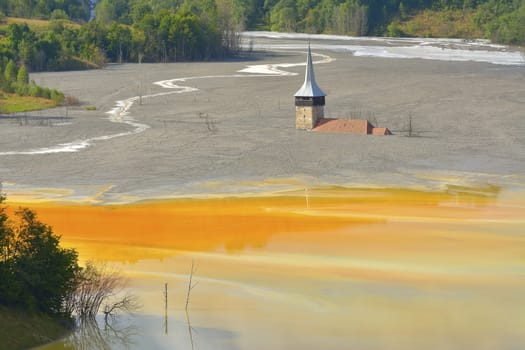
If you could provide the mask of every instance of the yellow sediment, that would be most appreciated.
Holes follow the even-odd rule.
[[[443,192],[429,192],[394,189],[349,189],[333,187],[283,193],[277,196],[231,197],[208,199],[186,199],[150,201],[126,205],[98,206],[67,203],[35,203],[27,205],[36,209],[40,218],[61,235],[64,243],[78,248],[82,257],[118,261],[135,261],[192,253],[219,254],[223,260],[233,256],[253,265],[276,266],[293,270],[308,267],[310,272],[338,278],[409,281],[490,282],[513,279],[504,269],[510,264],[523,269],[523,253],[525,246],[525,206],[518,200],[506,202],[498,199],[498,188],[480,190],[459,188]]]

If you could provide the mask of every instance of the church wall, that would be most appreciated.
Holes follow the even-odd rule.
[[[296,106],[296,129],[301,129],[310,130],[314,128],[318,120],[324,118],[324,106],[311,106],[307,107],[301,106]]]

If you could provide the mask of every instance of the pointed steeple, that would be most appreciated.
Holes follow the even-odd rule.
[[[301,88],[296,92],[295,97],[322,97],[327,96],[316,83],[311,53],[310,44],[308,45],[307,62],[306,67],[305,80]]]

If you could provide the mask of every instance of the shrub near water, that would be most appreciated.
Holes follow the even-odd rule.
[[[100,312],[104,312],[106,325],[119,313],[133,311],[140,307],[138,300],[133,294],[125,293],[121,298],[118,294],[124,290],[125,280],[117,270],[111,269],[104,265],[97,266],[90,261],[83,270],[78,264],[77,252],[73,249],[65,249],[59,246],[60,237],[54,234],[51,227],[39,221],[35,213],[27,208],[21,208],[15,212],[15,218],[9,218],[6,207],[2,205],[6,197],[0,195],[0,349],[22,349],[45,343],[57,339],[73,326],[73,315],[84,321],[96,324],[95,318]]]
[[[54,340],[63,335],[71,325],[71,314],[65,306],[65,302],[78,285],[78,276],[82,272],[77,262],[77,251],[70,249],[65,249],[59,246],[60,237],[54,234],[51,228],[38,220],[35,213],[28,209],[19,209],[13,218],[8,216],[7,209],[3,204],[5,197],[0,193],[0,349],[25,349]]]
[[[0,304],[7,306],[20,308],[32,312],[38,312],[55,316],[70,316],[65,311],[63,306],[66,299],[75,289],[80,268],[77,261],[77,254],[75,250],[62,248],[59,244],[60,237],[54,234],[51,228],[38,220],[35,213],[28,209],[21,209],[16,212],[15,222],[11,221],[6,212],[6,208],[1,205],[0,210],[0,281]],[[0,206],[4,198],[0,195]]]

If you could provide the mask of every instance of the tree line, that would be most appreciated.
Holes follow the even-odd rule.
[[[96,1],[88,0],[0,0],[0,12],[11,17],[34,18],[40,19],[61,18],[68,18],[75,21],[89,21],[90,9],[95,5]]]
[[[162,0],[33,0],[0,0],[0,22],[3,15],[47,19],[51,21],[45,30],[37,30],[25,24],[11,23],[5,30],[0,29],[0,55],[31,71],[63,70],[102,66],[105,62],[169,62],[220,59],[238,52],[240,45],[239,32],[245,29],[259,29],[290,32],[329,33],[351,35],[390,35],[394,36],[431,35],[432,31],[417,30],[418,25],[400,25],[423,12],[438,13],[445,21],[468,22],[469,30],[461,32],[466,36],[480,36],[493,39],[498,42],[513,44],[525,44],[525,0]],[[445,29],[443,36],[453,35],[459,32]]]
[[[421,12],[428,11],[438,15],[443,14],[450,22],[452,16],[458,17],[456,21],[462,22],[471,21],[466,24],[472,28],[471,33],[500,42],[508,44],[525,44],[525,0],[297,0],[265,0],[262,11],[265,15],[262,19],[264,24],[272,30],[277,31],[291,31],[317,33],[327,33],[357,35],[402,36],[412,34],[403,31],[402,27],[396,26],[399,22],[408,21]],[[448,36],[455,33],[445,31],[443,35]]]
[[[40,2],[49,4],[44,11],[38,11],[39,17],[51,20],[45,30],[38,30],[27,24],[11,23],[0,34],[0,54],[5,59],[14,61],[20,68],[23,64],[31,71],[42,71],[65,70],[100,67],[107,62],[168,62],[219,59],[237,53],[239,49],[239,27],[232,14],[232,0],[217,0],[169,1],[139,1],[101,0],[94,9],[95,18],[90,21],[84,10],[81,15],[76,9],[80,7],[87,9],[91,6],[89,1],[70,1],[71,6],[64,6],[63,13],[58,14],[57,9],[53,10],[52,1],[40,0]],[[35,16],[35,11],[24,10],[12,4],[30,2],[0,0],[3,4],[0,8],[6,15]],[[71,22],[70,19],[79,20],[81,24]]]

